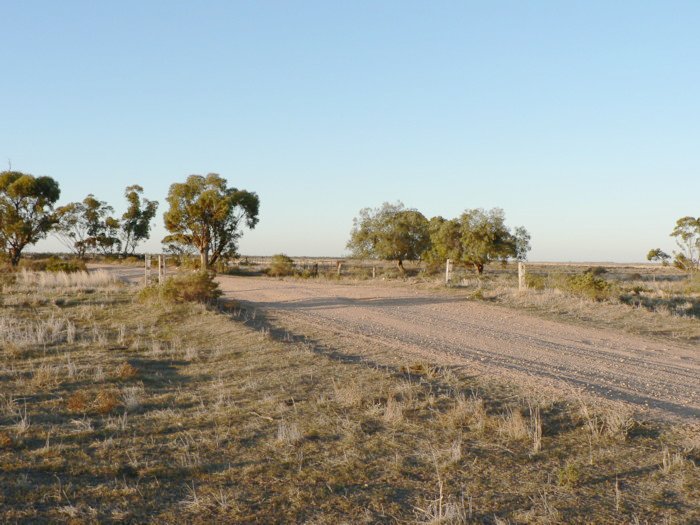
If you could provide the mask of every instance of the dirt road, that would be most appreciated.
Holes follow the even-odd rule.
[[[351,341],[357,354],[382,354],[382,361],[405,364],[421,360],[435,363],[465,365],[482,372],[523,383],[535,390],[542,387],[567,390],[582,389],[591,394],[625,402],[656,415],[700,421],[700,349],[656,341],[624,333],[545,320],[511,309],[468,300],[459,295],[421,290],[405,285],[358,283],[351,284],[221,276],[219,280],[225,295],[266,316],[273,324],[301,333],[313,333],[315,338],[330,345],[340,337]],[[111,271],[131,280],[142,279],[143,270],[113,267]]]
[[[305,325],[317,334],[355,336],[359,354],[374,346],[402,364],[421,358],[437,363],[471,365],[480,370],[531,385],[534,390],[540,385],[564,389],[579,388],[610,399],[621,400],[659,415],[674,416],[689,420],[700,420],[700,349],[667,344],[623,333],[544,320],[510,309],[467,300],[460,296],[417,290],[408,286],[320,283],[309,281],[288,281],[248,277],[220,277],[220,283],[227,296],[274,317],[279,324],[303,329]]]

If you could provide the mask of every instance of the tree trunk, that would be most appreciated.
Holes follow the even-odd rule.
[[[402,259],[398,259],[397,266],[402,276],[405,276],[406,272],[402,262]]]
[[[200,253],[200,271],[204,271],[208,270],[209,265],[208,252],[208,248],[204,248]]]
[[[21,256],[21,249],[11,248],[9,253],[11,265],[14,267],[18,266]]]

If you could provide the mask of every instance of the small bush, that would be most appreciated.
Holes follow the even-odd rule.
[[[267,271],[269,276],[277,277],[293,275],[295,270],[294,267],[294,260],[284,254],[277,254],[272,257],[270,266]]]
[[[312,269],[304,268],[299,275],[302,278],[307,279],[318,276],[318,272]]]
[[[631,293],[637,296],[644,292],[648,292],[651,291],[647,288],[643,286],[639,285],[633,285],[629,290]]]
[[[527,288],[538,290],[544,290],[546,287],[546,279],[543,275],[531,274],[527,273],[525,276],[525,281]]]
[[[49,260],[46,266],[46,271],[53,272],[63,272],[68,273],[87,272],[87,267],[83,261],[75,260],[62,260],[55,258]]]
[[[597,276],[592,272],[587,272],[581,274],[568,276],[565,282],[565,289],[570,292],[575,294],[593,299],[597,301],[605,300],[611,296],[613,290],[613,286],[603,278]]]
[[[583,272],[594,276],[600,276],[609,272],[608,271],[607,269],[601,266],[596,266],[594,267],[590,267]]]
[[[149,301],[158,299],[170,302],[192,302],[209,303],[220,297],[222,293],[218,284],[214,280],[214,274],[207,272],[198,272],[192,274],[175,276],[167,279],[163,285],[151,285],[141,290],[138,297],[143,301]]]
[[[30,259],[21,260],[20,267],[30,271],[39,272],[43,271],[57,273],[59,272],[68,273],[87,272],[87,267],[83,261],[75,259],[69,259],[65,260],[55,256],[47,259],[38,259],[34,260]]]
[[[133,255],[130,255],[121,260],[122,264],[129,265],[143,265],[143,259]]]
[[[581,477],[580,470],[576,464],[572,462],[568,462],[564,467],[560,468],[557,472],[557,481],[559,486],[568,488],[572,488],[578,485]]]

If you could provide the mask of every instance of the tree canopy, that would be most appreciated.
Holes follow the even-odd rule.
[[[124,255],[130,255],[134,253],[136,248],[140,242],[148,239],[150,235],[150,231],[151,223],[156,214],[159,203],[141,197],[144,189],[139,185],[130,185],[125,190],[125,197],[128,203],[127,211],[122,215],[119,236],[122,250]]]
[[[448,259],[455,261],[460,259],[462,250],[461,241],[460,222],[456,219],[446,219],[440,216],[430,218],[429,226],[430,246],[424,255],[424,258],[431,263],[443,263]]]
[[[652,249],[648,252],[646,257],[648,261],[661,262],[661,264],[665,266],[668,265],[668,261],[671,257],[665,252],[659,248],[654,248],[656,249]]]
[[[673,252],[673,265],[678,268],[689,273],[693,273],[700,270],[700,217],[685,216],[677,220],[674,228],[670,235],[675,238],[677,245],[679,249]],[[658,247],[649,251],[647,255],[647,260],[660,262],[665,266],[672,257]]]
[[[466,210],[459,218],[462,251],[459,260],[464,263],[472,265],[480,275],[486,264],[495,261],[504,261],[510,258],[516,258],[518,254],[515,238],[505,224],[505,216],[503,210],[498,207],[488,211],[481,209]]]
[[[19,262],[23,249],[27,246],[35,243],[46,236],[57,220],[53,207],[60,195],[60,191],[58,183],[50,177],[44,176],[36,177],[16,171],[5,171],[0,174],[0,246],[7,254],[12,265],[16,266]]]
[[[94,195],[88,194],[82,202],[72,202],[57,209],[56,214],[58,221],[55,226],[54,233],[64,245],[82,259],[89,251],[98,251],[110,254],[119,243],[119,239],[115,235],[118,222],[111,215],[115,210],[105,202],[98,200]]]
[[[169,210],[164,213],[165,228],[171,233],[163,239],[163,243],[169,245],[192,245],[200,252],[201,269],[206,269],[223,255],[235,254],[243,226],[253,229],[258,222],[259,198],[255,193],[228,187],[227,181],[218,174],[211,173],[205,176],[199,175],[190,175],[184,183],[174,183],[170,187],[167,199]]]
[[[694,272],[700,270],[700,217],[685,216],[677,220],[675,227],[670,235],[675,238],[679,250],[674,252],[674,264],[679,268],[689,272]]]
[[[433,262],[443,262],[447,259],[472,266],[481,275],[486,264],[496,261],[504,261],[508,259],[525,260],[530,249],[530,235],[524,227],[517,227],[512,233],[505,223],[505,215],[502,209],[496,208],[487,211],[480,209],[467,209],[459,218],[448,220],[438,217],[431,219],[430,228],[431,247],[427,255]]]
[[[89,252],[97,252],[105,254],[123,253],[123,255],[133,254],[139,243],[149,238],[151,223],[156,214],[158,203],[141,197],[144,188],[138,185],[127,186],[124,194],[128,205],[126,212],[122,215],[121,220],[113,216],[114,208],[90,194],[81,202],[72,202],[57,209],[56,213],[58,221],[55,227],[55,234],[62,243],[82,259]]]
[[[404,274],[403,260],[418,260],[429,247],[430,239],[427,219],[418,211],[414,209],[406,209],[401,202],[395,204],[385,203],[380,207],[375,209],[367,208],[362,209],[354,220],[350,239],[347,244],[347,248],[351,250],[354,256],[364,258],[373,258],[387,260],[395,260],[400,271]]]

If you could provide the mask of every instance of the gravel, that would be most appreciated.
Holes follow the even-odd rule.
[[[634,408],[667,418],[700,421],[700,348],[667,343],[615,331],[545,320],[512,309],[469,300],[458,295],[420,290],[410,286],[371,282],[351,284],[223,276],[218,279],[226,296],[290,322],[302,323],[327,333],[356,337],[358,349],[373,345],[391,353],[391,359],[398,361],[421,358],[437,364],[461,364],[475,366],[481,371],[516,381],[536,391],[539,387],[584,391],[590,394],[631,404]]]

